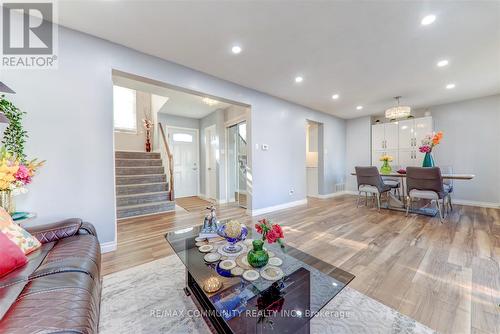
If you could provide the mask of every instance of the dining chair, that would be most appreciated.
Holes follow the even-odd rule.
[[[444,200],[448,196],[448,192],[445,190],[440,168],[438,167],[408,167],[406,170],[407,193],[408,191],[407,202],[407,206],[406,215],[408,215],[411,206],[412,200],[416,198],[421,199],[427,199],[432,201],[436,201],[440,217],[440,221],[443,222],[444,217],[443,210],[440,200]]]
[[[391,190],[394,190],[394,195],[398,197],[401,201],[401,183],[399,179],[400,178],[388,177],[387,177],[382,174],[381,176],[383,177],[383,182],[387,185],[391,187]],[[398,170],[401,168],[398,166],[392,166],[393,171],[394,170]]]
[[[382,193],[388,193],[391,189],[390,185],[385,184],[376,166],[371,166],[363,167],[357,166],[355,168],[358,186],[358,192],[357,207],[359,207],[359,201],[363,192],[365,195],[365,205],[367,205],[367,198],[368,194],[372,195],[376,197],[377,201],[378,210],[380,211],[380,201]]]
[[[447,191],[448,195],[444,200],[443,198],[443,205],[444,207],[447,202],[450,212],[453,210],[451,196],[452,191],[453,193],[454,187],[453,179],[443,179],[443,181],[444,189]],[[443,174],[453,174],[453,167],[449,165],[444,165],[446,166],[439,166]]]

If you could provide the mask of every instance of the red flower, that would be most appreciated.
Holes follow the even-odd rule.
[[[268,242],[268,243],[272,244],[272,243],[276,242],[276,241],[279,237],[275,230],[271,230],[266,234],[266,238]]]
[[[277,238],[284,238],[283,230],[282,229],[280,225],[277,224],[273,225],[272,230],[273,231],[274,231],[277,236]]]
[[[255,224],[255,227],[258,233],[262,234],[262,228],[261,224]]]

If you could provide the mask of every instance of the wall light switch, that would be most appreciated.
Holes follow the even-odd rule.
[[[265,151],[269,150],[269,145],[265,144],[262,144],[261,148],[264,152]]]
[[[259,144],[256,143],[255,145],[255,149],[258,150],[259,148]]]

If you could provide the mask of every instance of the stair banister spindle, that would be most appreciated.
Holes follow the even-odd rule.
[[[166,149],[168,159],[169,167],[168,165],[169,173],[169,180],[170,196],[170,200],[173,201],[175,200],[174,193],[174,187],[173,160],[173,156],[170,149],[163,127],[161,123],[158,123],[163,142],[164,145]]]

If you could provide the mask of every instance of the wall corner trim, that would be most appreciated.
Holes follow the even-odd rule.
[[[291,208],[293,207],[307,204],[307,198],[301,200],[290,202],[285,203],[273,206],[252,210],[251,213],[252,216],[256,216],[261,215],[272,212],[286,209]]]
[[[117,244],[116,240],[114,241],[103,243],[100,244],[101,252],[102,253],[106,253],[114,251],[117,249]]]

